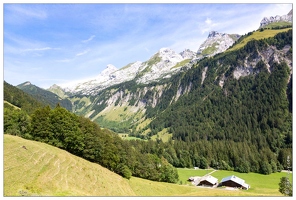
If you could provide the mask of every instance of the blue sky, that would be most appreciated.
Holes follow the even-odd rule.
[[[224,33],[231,33],[244,34],[257,29],[263,17],[287,14],[292,8],[292,4],[218,4],[214,3],[208,4],[103,4],[13,4],[5,3],[3,7],[3,47],[4,80],[11,84],[16,85],[28,81],[40,87],[47,88],[54,84],[62,84],[76,80],[85,79],[97,76],[109,63],[120,69],[131,62],[147,60],[162,47],[168,47],[179,53],[185,49],[196,51],[212,30]]]

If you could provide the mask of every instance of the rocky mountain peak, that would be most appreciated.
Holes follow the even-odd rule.
[[[181,62],[179,61],[183,60],[182,56],[171,49],[167,48],[162,48],[157,52],[159,58],[160,56],[161,60],[168,62],[168,61],[173,62]]]
[[[180,53],[180,54],[183,58],[184,59],[192,59],[196,57],[196,53],[188,49],[185,49],[185,50]]]
[[[211,31],[208,36],[208,38],[211,38],[223,36],[223,34],[218,32],[219,31]]]
[[[220,53],[224,51],[230,47],[240,36],[236,34],[218,33],[220,32],[215,31],[211,31],[208,36],[204,43],[201,44],[197,52],[198,55],[203,57],[206,56],[212,56],[218,53]]]
[[[25,86],[32,85],[30,81],[27,81],[21,84],[19,85]]]
[[[110,70],[110,71],[114,70],[118,70],[117,69],[114,65],[110,64],[108,64],[106,69]]]
[[[56,84],[52,84],[54,85],[50,86],[49,90],[52,89],[60,89],[61,87]]]
[[[288,22],[292,23],[293,18],[293,14],[292,9],[287,15],[283,15],[281,16],[277,15],[275,16],[265,17],[261,20],[259,29],[260,28],[264,27],[271,23],[276,22]]]
[[[99,74],[97,78],[100,77],[104,76],[108,76],[112,73],[118,70],[114,65],[110,64],[108,64],[106,68]]]

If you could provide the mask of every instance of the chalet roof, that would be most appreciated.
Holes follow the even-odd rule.
[[[222,183],[230,180],[241,185],[242,185],[246,182],[244,180],[240,178],[233,175],[231,176],[226,177],[221,180]]]
[[[205,180],[209,182],[214,185],[214,184],[218,182],[218,179],[210,175],[205,175],[207,176],[203,176],[200,181],[201,183],[201,181],[205,181]]]
[[[245,183],[241,186],[247,189],[251,187],[247,184]]]

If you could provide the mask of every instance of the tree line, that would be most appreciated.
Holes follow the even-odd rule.
[[[4,110],[4,133],[19,136],[28,139],[43,142],[65,150],[73,154],[88,160],[92,162],[97,163],[122,176],[129,179],[132,175],[138,177],[156,181],[176,183],[178,180],[178,172],[164,157],[150,152],[141,152],[137,150],[138,146],[132,142],[127,140],[122,140],[117,134],[106,129],[101,129],[98,124],[93,122],[89,119],[84,117],[75,115],[59,105],[52,109],[48,106],[38,108],[29,116],[24,110],[18,109],[5,103]]]

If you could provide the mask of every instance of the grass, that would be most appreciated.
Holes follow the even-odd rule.
[[[122,133],[118,133],[118,134],[122,139],[127,140],[133,140],[138,139],[139,140],[143,140],[143,139],[135,137],[128,136],[128,134]]]
[[[242,173],[231,171],[220,170],[213,172],[211,175],[218,179],[219,182],[225,177],[232,175],[234,175],[240,178],[246,180],[244,181],[252,187],[248,190],[241,190],[241,191],[240,195],[245,196],[283,196],[278,190],[279,186],[280,178],[287,175],[287,173],[283,172],[273,173],[269,175],[264,175],[256,173]],[[191,176],[202,176],[208,173],[213,170],[205,170],[183,169],[178,169],[179,179],[184,183],[182,184],[187,184],[189,183],[185,181]]]
[[[84,111],[85,107],[86,107],[91,104],[91,103],[90,99],[86,97],[80,98],[75,97],[75,98],[70,99],[73,104],[75,101],[79,101],[79,102],[77,105],[76,103],[75,112],[79,113]]]
[[[266,29],[264,31],[260,31],[260,30],[253,32],[253,34],[245,38],[240,42],[233,47],[225,51],[231,51],[239,49],[245,46],[249,41],[254,40],[258,40],[266,38],[273,37],[277,34],[281,32],[285,32],[293,28],[287,28],[285,29],[272,30]]]
[[[15,109],[19,110],[22,109],[4,100],[4,104],[7,104]]]
[[[5,133],[4,138],[4,196],[133,196],[135,195],[127,180],[103,167],[97,164],[87,161],[58,148],[42,143],[23,139],[16,136],[6,135]],[[22,148],[24,145],[27,149]]]
[[[178,63],[173,67],[171,69],[177,68],[181,67],[185,65],[191,61],[191,59],[186,59]]]
[[[105,121],[106,120],[120,122],[129,120],[133,119],[137,117],[137,118],[141,117],[140,112],[134,112],[132,106],[122,105],[123,106],[118,105],[116,106],[110,106],[109,108],[105,109],[96,116],[95,118],[100,116],[104,116]]]
[[[108,128],[118,133],[122,132],[127,133],[125,130],[130,129],[131,125],[136,126],[139,122],[140,124],[140,120],[142,117],[143,113],[141,109],[137,110],[138,109],[134,106],[122,105],[111,105],[103,110],[103,111],[97,114],[93,119],[95,121],[102,127]]]
[[[160,139],[164,142],[167,142],[171,137],[172,139],[172,134],[169,134],[167,130],[167,128],[164,128],[163,130],[157,133],[157,135],[154,135],[150,138],[153,140]]]
[[[231,191],[219,188],[215,189],[198,187],[186,185],[182,185],[169,183],[157,182],[150,181],[148,180],[135,177],[132,177],[129,181],[129,183],[131,187],[137,196],[192,196],[253,196],[251,195],[247,195],[249,194],[244,192],[246,191],[239,190],[235,191]]]
[[[137,125],[136,129],[137,131],[142,129],[146,127],[147,125],[151,123],[152,119],[151,118],[147,118],[149,119],[146,119]]]
[[[156,53],[154,56],[147,61],[147,65],[150,66],[154,65],[161,61],[161,58],[159,57],[159,53]]]
[[[206,55],[211,54],[218,49],[215,47],[218,45],[220,45],[216,42],[214,43],[210,46],[202,51],[202,55]]]
[[[290,22],[281,21],[279,22],[275,22],[271,23],[264,27],[262,28],[271,28],[282,27],[290,25],[292,25],[292,23]]]
[[[223,188],[206,188],[193,186],[186,180],[192,176],[202,176],[213,171],[212,169],[206,170],[182,169],[178,169],[179,177],[180,181],[176,184],[150,181],[149,180],[133,177],[129,180],[125,179],[120,176],[97,164],[84,160],[65,151],[43,143],[23,139],[19,137],[4,134],[4,196],[256,196],[283,196],[278,190],[278,185],[280,178],[287,175],[283,172],[264,175],[253,173],[241,173],[230,171],[219,170],[212,173],[211,175],[217,178],[219,182],[226,176],[234,175],[246,180],[244,181],[252,187],[248,190],[226,190]],[[24,145],[27,149],[22,148]],[[182,180],[182,185],[179,184]]]

